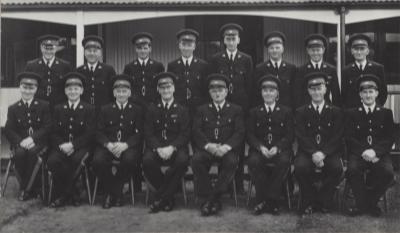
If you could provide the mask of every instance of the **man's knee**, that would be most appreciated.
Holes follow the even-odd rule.
[[[186,150],[181,149],[176,152],[176,157],[174,163],[178,166],[188,166],[189,158],[188,151]]]
[[[227,152],[223,157],[222,162],[222,166],[225,168],[232,169],[236,169],[238,165],[238,158],[237,154],[236,154],[232,152]]]

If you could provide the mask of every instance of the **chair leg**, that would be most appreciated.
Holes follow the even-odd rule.
[[[343,191],[341,205],[340,209],[343,211],[345,210],[350,190],[350,187],[346,179],[345,182],[344,189]]]
[[[37,161],[35,164],[33,171],[31,175],[28,183],[26,187],[26,191],[31,191],[31,190],[33,186],[37,175],[42,164],[42,158],[38,156]]]
[[[91,205],[92,201],[90,187],[88,172],[87,166],[85,164],[84,166],[85,180],[87,191],[89,205]]]
[[[41,169],[41,188],[42,200],[44,204],[46,200],[45,184],[45,166],[42,162]]]
[[[5,176],[5,180],[2,190],[2,196],[6,195],[5,194],[6,188],[8,183],[9,175],[12,164],[12,159],[10,159],[8,163]]]
[[[133,177],[131,176],[130,178],[130,182],[129,187],[130,185],[131,199],[131,200],[133,207],[135,203],[134,190],[134,186]]]
[[[96,177],[95,180],[94,188],[93,193],[91,205],[94,205],[96,197],[98,185],[98,177]]]
[[[235,206],[237,209],[238,206],[237,193],[235,180],[233,178],[232,186],[233,184],[233,194],[235,202]]]
[[[187,198],[186,189],[185,180],[183,176],[181,180],[181,181],[183,196],[185,206],[187,206],[188,202]]]
[[[248,190],[247,195],[246,206],[249,206],[252,193],[252,189],[253,187],[251,178],[248,183]]]
[[[52,200],[53,184],[53,179],[52,174],[49,170],[48,175],[49,189],[48,200],[48,204],[49,206]]]
[[[386,191],[383,196],[384,212],[387,213],[388,212],[387,197],[387,191]]]
[[[288,205],[288,209],[291,210],[292,208],[291,198],[289,184],[289,180],[290,179],[286,178],[285,185],[287,199]]]
[[[149,198],[150,190],[149,189],[149,185],[146,181],[146,187],[145,202],[146,206],[148,206]]]

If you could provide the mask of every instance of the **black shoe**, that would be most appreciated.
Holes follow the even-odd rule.
[[[207,201],[201,205],[201,215],[204,216],[209,216],[211,215],[211,211],[212,203],[209,201]]]
[[[373,217],[380,217],[382,214],[382,210],[379,208],[381,207],[375,206],[371,207],[370,207],[368,211],[368,214]]]
[[[156,200],[158,201],[154,201],[151,205],[150,203],[149,209],[150,207],[149,213],[156,213],[162,210],[163,208],[164,210],[165,202],[166,201],[160,200]]]
[[[62,197],[61,197],[57,199],[50,204],[50,208],[57,208],[65,206],[66,202],[66,198]]]
[[[173,199],[166,201],[166,205],[165,203],[163,210],[167,212],[172,211],[174,207],[174,200]]]
[[[123,199],[121,197],[117,197],[115,200],[115,206],[118,207],[122,207],[123,205]]]
[[[26,201],[31,199],[35,197],[34,196],[31,192],[24,191],[21,191],[20,196],[19,194],[18,200],[22,201]]]
[[[71,200],[71,204],[76,207],[80,206],[81,204],[80,198],[76,197],[73,197]]]
[[[347,211],[347,215],[352,216],[350,217],[358,216],[364,214],[364,211],[363,210],[358,208],[359,207],[351,207],[353,208],[348,208]]]
[[[280,214],[280,210],[278,206],[271,206],[269,210],[269,211],[271,214],[276,216]]]
[[[266,208],[266,206],[267,206],[265,201],[264,201],[260,203],[255,206],[253,210],[253,215],[257,216],[260,215],[265,212]]]
[[[303,215],[311,215],[313,212],[313,208],[310,204],[310,206],[308,206],[300,211],[300,214]]]
[[[112,207],[112,205],[111,196],[109,195],[107,195],[105,199],[102,207],[104,208],[102,209],[108,209]]]
[[[222,205],[220,201],[218,200],[214,200],[213,202],[212,200],[211,213],[213,215],[217,214],[222,208]]]

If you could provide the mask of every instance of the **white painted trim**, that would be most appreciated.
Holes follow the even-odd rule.
[[[84,30],[85,32],[84,25],[84,15],[83,11],[77,11],[76,14],[76,66],[79,67],[79,66],[84,64],[84,49],[81,43],[84,37]]]
[[[346,16],[346,24],[356,23],[361,22],[375,20],[391,18],[396,17],[400,17],[400,10],[398,9],[350,9],[348,14]]]
[[[27,11],[23,12],[1,12],[1,18],[21,19],[25,20],[40,21],[44,22],[57,23],[71,25],[75,25],[76,23],[76,12],[74,11],[54,11],[56,12],[49,11],[43,12],[37,11],[39,12],[33,11]]]

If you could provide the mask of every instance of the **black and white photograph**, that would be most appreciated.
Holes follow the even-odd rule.
[[[0,233],[36,232],[41,233],[188,232],[355,233],[400,233],[400,0],[0,0],[0,62]]]

